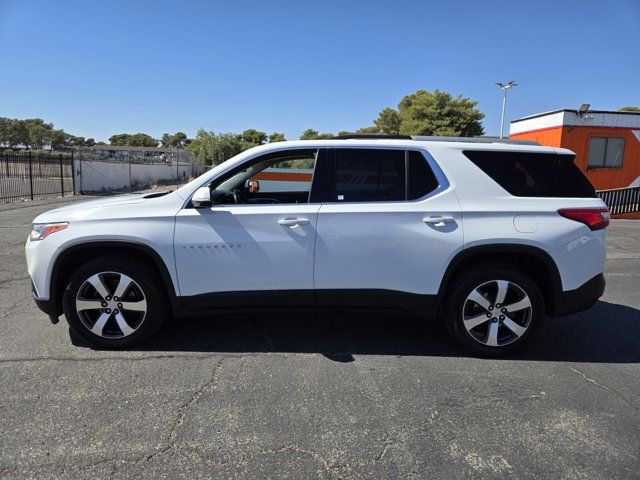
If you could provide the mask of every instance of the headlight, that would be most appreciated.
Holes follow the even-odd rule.
[[[67,222],[57,222],[59,223],[37,224],[33,224],[31,233],[30,234],[30,240],[35,241],[42,240],[51,234],[62,230],[66,229],[69,223]]]

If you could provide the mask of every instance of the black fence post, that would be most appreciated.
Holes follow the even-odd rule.
[[[129,162],[129,193],[132,193],[132,177],[131,173],[132,167],[132,161],[130,157]]]
[[[76,175],[75,171],[75,167],[74,156],[73,151],[71,151],[71,169],[72,183],[73,195],[77,194],[76,193],[76,188],[75,175]]]
[[[63,162],[62,155],[60,152],[59,157],[59,162],[60,178],[61,196],[64,197],[64,185],[63,166]]]
[[[29,171],[30,191],[30,199],[33,200],[34,198],[33,185],[33,181],[32,160],[32,156],[31,151],[28,152],[29,164]]]

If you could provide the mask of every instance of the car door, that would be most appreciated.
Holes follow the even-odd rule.
[[[338,148],[330,151],[326,168],[323,201],[318,216],[314,277],[318,304],[323,306],[352,305],[373,307],[380,306],[403,306],[415,308],[429,308],[432,304],[449,261],[463,243],[461,215],[458,199],[436,162],[425,152],[417,150],[367,148]]]
[[[270,169],[263,197],[259,197],[254,191],[246,193],[252,204],[215,204],[210,208],[183,208],[176,217],[174,246],[178,278],[183,304],[192,309],[231,307],[251,307],[289,305],[310,306],[314,304],[313,266],[317,218],[320,203],[309,203],[313,171],[313,167],[299,181],[294,173],[288,172],[281,186],[286,191],[278,192],[278,169]],[[318,150],[278,152],[284,158],[312,153],[315,168]],[[263,161],[263,156],[247,161],[253,165]],[[305,190],[308,194],[304,203],[299,200]],[[297,203],[272,203],[278,200]],[[257,180],[251,178],[251,189]],[[264,158],[271,158],[275,154],[268,154]],[[245,165],[235,170],[242,172]],[[301,187],[295,187],[297,181]]]

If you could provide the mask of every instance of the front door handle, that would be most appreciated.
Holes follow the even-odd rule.
[[[436,226],[443,226],[448,223],[452,223],[456,221],[455,220],[454,218],[450,216],[429,216],[431,217],[427,217],[423,218],[423,221],[428,224]]]
[[[309,220],[305,218],[286,218],[278,220],[279,225],[294,227],[299,225],[308,224]]]

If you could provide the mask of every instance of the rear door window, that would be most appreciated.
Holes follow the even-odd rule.
[[[594,187],[574,163],[575,155],[508,151],[468,151],[462,152],[468,158],[486,174],[512,195],[520,197],[554,197],[577,198],[593,198],[597,197]]]
[[[326,202],[376,202],[414,200],[424,196],[438,187],[438,182],[426,159],[420,152],[391,149],[333,149],[332,160],[327,171]]]
[[[400,150],[350,149],[336,149],[334,177],[335,193],[334,201],[357,202],[394,201],[405,199],[405,152]]]

